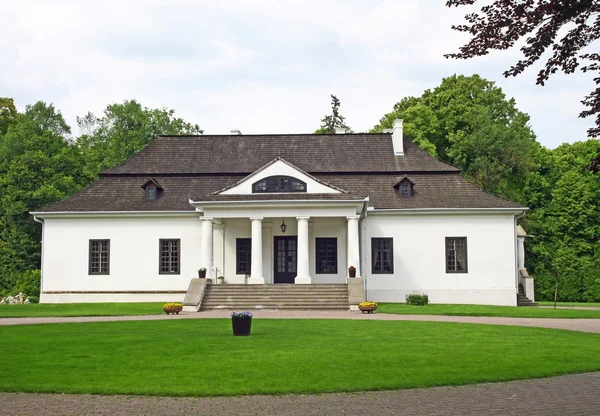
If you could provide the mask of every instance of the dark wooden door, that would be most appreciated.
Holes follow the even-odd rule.
[[[274,283],[294,283],[295,278],[297,275],[297,236],[276,236],[274,239]]]

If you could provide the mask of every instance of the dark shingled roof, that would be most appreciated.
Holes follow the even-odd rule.
[[[522,208],[517,204],[484,192],[464,179],[457,168],[433,158],[405,138],[405,155],[394,156],[390,134],[346,134],[342,135],[181,136],[159,137],[127,162],[114,168],[104,171],[96,182],[68,199],[48,205],[38,211],[45,212],[72,211],[194,211],[188,200],[201,201],[297,200],[354,200],[369,197],[369,205],[381,209],[446,208]],[[215,195],[218,191],[231,186],[279,156],[319,180],[348,192],[340,194],[289,194]],[[152,178],[165,190],[157,200],[147,201],[142,186]],[[405,176],[414,183],[413,197],[402,197],[394,187]]]
[[[391,134],[356,134],[320,135],[310,134],[308,135],[257,135],[209,136],[160,136],[127,162],[103,172],[119,175],[123,173],[157,175],[161,174],[220,173],[243,173],[248,174],[279,157],[308,173],[325,172],[369,172],[458,171],[457,168],[433,158],[405,138],[405,156],[394,156]]]

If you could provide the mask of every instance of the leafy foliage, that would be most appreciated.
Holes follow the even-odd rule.
[[[527,174],[534,168],[533,157],[539,146],[528,124],[530,117],[517,109],[514,99],[507,99],[501,88],[496,87],[494,83],[475,75],[469,77],[454,75],[444,79],[439,86],[432,90],[426,90],[421,97],[408,97],[395,104],[393,111],[385,115],[371,131],[379,132],[386,128],[391,128],[394,119],[404,119],[405,134],[424,150],[430,154],[461,168],[470,180],[487,191],[518,200],[524,186]]]
[[[591,139],[585,142],[579,142],[572,144],[564,144],[553,150],[544,149],[537,154],[538,169],[529,176],[524,194],[525,204],[532,208],[525,225],[534,238],[529,239],[526,245],[528,252],[527,262],[529,271],[536,277],[536,296],[544,300],[554,299],[555,283],[558,279],[558,299],[564,301],[600,301],[600,210],[598,202],[600,197],[600,178],[586,169],[588,161],[600,144],[598,140]]]
[[[518,75],[542,58],[545,53],[552,51],[543,67],[537,74],[537,84],[544,85],[551,75],[559,71],[568,74],[574,73],[578,68],[583,72],[591,71],[596,73],[600,72],[600,54],[587,49],[592,43],[600,38],[600,2],[593,0],[575,0],[565,1],[543,0],[516,1],[511,0],[495,0],[492,4],[482,7],[480,13],[470,13],[465,16],[466,24],[451,26],[455,30],[473,35],[466,45],[459,48],[459,52],[445,55],[451,58],[467,59],[488,54],[492,50],[504,50],[514,47],[516,43],[525,37],[525,45],[520,48],[524,57],[504,73],[505,77]],[[596,87],[582,102],[588,108],[580,113],[580,117],[596,116],[596,126],[589,129],[588,134],[592,137],[600,137],[600,88]],[[449,0],[445,3],[448,7],[472,5],[478,0]],[[600,147],[589,168],[596,173],[600,168]],[[600,82],[600,76],[595,76],[594,81],[597,86]]]
[[[71,137],[71,130],[60,112],[54,106],[41,102],[26,106],[24,113],[20,114],[15,109],[13,99],[0,97],[0,293],[30,293],[25,288],[34,287],[35,280],[39,280],[40,252],[41,227],[29,213],[43,206],[63,199],[77,192],[98,176],[100,171],[122,162],[144,147],[157,134],[175,134],[202,133],[200,128],[174,116],[174,111],[166,109],[148,109],[133,100],[107,106],[103,117],[97,119],[91,112],[78,120],[82,133],[75,141]]]
[[[345,121],[345,117],[342,116],[339,111],[339,107],[341,106],[341,102],[335,95],[331,95],[332,100],[331,104],[332,110],[332,114],[324,116],[321,120],[321,124],[320,128],[315,131],[316,134],[334,134],[336,128],[345,128],[348,133],[352,131],[350,127],[346,125]]]
[[[134,99],[123,103],[107,105],[103,117],[98,117],[91,113],[77,119],[79,128],[82,133],[76,141],[86,160],[86,176],[90,179],[94,179],[102,170],[113,167],[125,161],[142,149],[158,135],[199,134],[203,132],[198,125],[194,125],[174,116],[174,110],[166,109],[151,109],[144,107]]]
[[[39,102],[33,105],[28,105],[24,113],[19,115],[9,126],[6,134],[0,137],[0,221],[2,225],[0,229],[0,290],[7,290],[17,283],[15,276],[22,272],[39,268],[41,231],[39,224],[35,223],[29,212],[49,203],[62,199],[79,190],[86,182],[81,175],[84,160],[69,140],[70,129],[59,112],[53,106]]]

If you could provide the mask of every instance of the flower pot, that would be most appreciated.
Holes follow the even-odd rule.
[[[361,306],[359,305],[358,307],[362,312],[363,313],[367,312],[368,313],[373,313],[377,308],[377,306]]]
[[[356,269],[352,270],[353,269],[349,269],[349,277],[354,278],[356,277]]]
[[[218,278],[217,276],[217,284],[224,284],[224,278],[223,276],[219,276]]]
[[[198,270],[198,277],[202,279],[205,278],[206,278],[206,270]]]
[[[233,335],[236,336],[249,336],[250,334],[252,321],[252,317],[236,318],[232,317],[232,321]]]
[[[163,311],[168,314],[177,314],[182,311],[183,307],[181,306],[179,307],[163,307]]]

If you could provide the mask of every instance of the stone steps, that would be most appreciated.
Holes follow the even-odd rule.
[[[517,306],[531,307],[540,306],[536,303],[531,301],[525,294],[523,285],[519,285],[519,291],[517,297]]]
[[[200,310],[229,310],[252,309],[275,309],[298,310],[349,310],[348,295],[348,289],[346,284],[337,284],[301,285],[287,284],[265,285],[226,285],[207,285]]]

